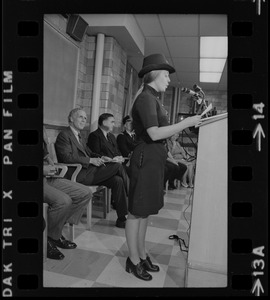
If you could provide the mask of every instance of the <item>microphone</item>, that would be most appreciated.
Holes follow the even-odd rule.
[[[194,83],[193,88],[195,91],[195,92],[199,92],[202,91],[202,88],[195,84]]]
[[[181,91],[191,95],[194,96],[195,96],[199,98],[199,94],[194,91],[187,88],[182,88]]]

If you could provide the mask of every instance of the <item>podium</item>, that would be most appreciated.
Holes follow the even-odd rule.
[[[227,242],[228,238],[227,234],[228,220],[227,212],[228,208],[227,177],[228,168],[227,161],[228,152],[227,141],[227,113],[203,119],[199,129],[197,159],[193,198],[191,212],[191,220],[188,255],[185,282],[185,287],[227,287]]]

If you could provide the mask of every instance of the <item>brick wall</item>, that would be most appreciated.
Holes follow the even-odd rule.
[[[127,55],[125,51],[121,47],[117,41],[112,37],[105,37],[104,53],[104,57],[102,75],[102,81],[100,103],[100,114],[107,112],[112,113],[115,118],[115,128],[114,133],[119,133],[121,130],[122,113],[124,104],[124,91],[126,75]]]

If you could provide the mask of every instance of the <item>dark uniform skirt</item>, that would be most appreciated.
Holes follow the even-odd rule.
[[[144,142],[136,146],[130,161],[130,174],[131,172],[130,181],[128,211],[133,215],[141,217],[145,217],[150,215],[157,214],[164,204],[164,172],[167,155],[166,149],[163,143],[152,143],[148,144]]]

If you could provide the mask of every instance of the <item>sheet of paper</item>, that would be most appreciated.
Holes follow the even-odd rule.
[[[212,103],[210,103],[206,109],[205,109],[201,115],[201,117],[211,110],[212,108]]]

